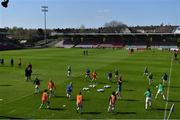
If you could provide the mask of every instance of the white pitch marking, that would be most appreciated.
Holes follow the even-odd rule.
[[[166,96],[167,94],[165,107],[164,116],[164,120],[166,120],[167,112],[168,103],[169,97],[169,90],[171,77],[172,68],[173,58],[172,56],[171,61],[170,70],[168,84],[167,92]]]

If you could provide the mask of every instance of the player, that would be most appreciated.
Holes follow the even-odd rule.
[[[157,86],[156,87],[158,90],[156,94],[155,99],[157,99],[158,95],[161,94],[162,95],[164,100],[165,100],[164,89],[164,87],[162,83],[161,83]]]
[[[2,57],[1,61],[1,65],[4,65],[4,59]]]
[[[97,75],[96,71],[93,71],[92,76],[92,81],[96,81],[97,79]]]
[[[130,49],[129,50],[129,54],[130,54],[134,53],[134,49],[132,48]]]
[[[66,90],[67,96],[67,98],[71,99],[71,95],[73,90],[72,82],[69,82],[71,83],[67,86]]]
[[[149,85],[151,85],[153,81],[153,74],[150,72],[149,76],[148,74]]]
[[[79,111],[81,115],[82,112],[83,102],[83,97],[81,92],[80,91],[76,98],[76,103],[77,107],[76,111],[77,109],[77,114]]]
[[[33,83],[35,86],[35,94],[39,93],[40,91],[40,79],[39,81],[38,77],[36,77]]]
[[[49,80],[48,85],[48,90],[50,91],[49,98],[51,98],[51,96],[55,96],[54,92],[52,91],[56,88],[54,82],[51,80]]]
[[[25,72],[26,81],[30,80],[31,79],[32,69],[31,71],[30,67],[26,67]]]
[[[114,111],[115,107],[116,100],[117,98],[116,97],[116,93],[114,92],[112,92],[112,94],[109,98],[109,103],[108,112]]]
[[[91,79],[90,73],[90,69],[88,68],[86,69],[85,78],[90,78]]]
[[[148,76],[148,70],[147,65],[144,70],[144,75]]]
[[[112,72],[108,72],[108,79],[111,83],[112,81]]]
[[[118,97],[118,99],[121,99],[122,95],[121,96],[122,84],[122,76],[120,76],[117,82],[117,92],[116,93]]]
[[[115,79],[117,80],[119,76],[119,71],[117,70],[115,70]]]
[[[39,108],[40,110],[43,106],[47,106],[45,107],[49,109],[50,107],[50,103],[48,99],[48,95],[47,90],[46,88],[42,94],[41,102],[42,100],[42,102]]]
[[[174,50],[174,60],[177,60],[177,52],[178,51]]]
[[[14,65],[14,60],[12,58],[10,61],[11,67],[15,66]]]
[[[165,72],[163,76],[162,75],[163,85],[166,83],[168,79],[168,76]]]
[[[152,95],[150,89],[148,89],[144,94],[146,98],[145,101],[145,108],[147,111],[148,107],[148,103],[150,108],[152,104]]]
[[[86,51],[84,49],[83,51],[83,55],[85,56],[86,55]]]
[[[70,77],[71,73],[71,66],[68,66],[67,77]]]

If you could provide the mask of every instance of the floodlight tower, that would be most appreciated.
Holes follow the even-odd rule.
[[[46,14],[48,11],[48,6],[41,6],[42,10],[43,13],[44,11],[44,39],[46,43],[47,46],[48,41],[47,43],[46,32]]]

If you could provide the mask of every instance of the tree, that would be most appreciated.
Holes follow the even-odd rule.
[[[36,32],[37,36],[39,39],[43,39],[44,35],[44,33],[43,29],[39,28],[38,28]]]
[[[83,25],[81,25],[79,29],[80,34],[81,33],[85,32],[85,26]]]
[[[103,27],[104,32],[108,32],[119,33],[127,33],[131,32],[126,24],[125,24],[121,22],[116,21],[112,21],[104,24],[104,29]]]
[[[43,29],[39,28],[38,27],[37,31],[36,31],[39,36],[43,36],[44,34],[44,33]]]
[[[104,24],[104,27],[117,28],[115,27],[127,28],[127,25],[121,22],[119,22],[114,20],[112,21],[111,21],[107,23]]]

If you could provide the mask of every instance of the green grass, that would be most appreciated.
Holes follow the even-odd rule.
[[[124,50],[100,49],[89,49],[89,56],[83,56],[83,52],[82,49],[63,49],[52,48],[48,49],[34,49],[7,51],[0,51],[0,59],[2,56],[5,60],[4,66],[0,66],[0,99],[4,99],[0,103],[0,118],[24,118],[28,119],[33,118],[74,118],[78,119],[83,118],[91,119],[95,118],[99,119],[103,118],[111,119],[115,118],[120,119],[136,119],[140,118],[151,119],[163,119],[164,115],[165,103],[160,96],[155,101],[154,97],[156,93],[156,89],[155,86],[161,81],[161,77],[164,72],[169,73],[172,54],[166,51],[140,51],[133,54],[128,54],[128,51]],[[41,103],[41,94],[34,94],[34,87],[32,82],[25,82],[24,69],[29,62],[31,62],[33,66],[33,74],[40,74],[37,76],[42,80],[41,85],[41,90],[46,89],[48,79],[51,78],[55,83],[57,88],[54,93],[59,97],[54,97],[50,99],[52,110],[38,109]],[[171,118],[180,118],[180,66],[179,62],[173,61],[169,96],[168,109],[175,102],[175,111],[172,113]],[[122,99],[117,101],[116,112],[114,113],[107,113],[108,102],[108,98],[112,92],[116,90],[116,82],[109,83],[107,79],[106,73],[109,71],[113,71],[117,68],[123,76],[123,80]],[[92,70],[96,70],[98,74],[98,87],[88,92],[83,92],[84,100],[83,114],[77,114],[75,109],[76,105],[75,98],[80,89],[87,86],[92,83],[84,80],[84,74],[87,67],[88,67]],[[144,104],[145,100],[144,93],[147,87],[147,80],[143,73],[145,65],[147,66],[154,76],[154,82],[151,88],[153,94],[152,109],[146,111],[144,108]],[[66,95],[65,91],[66,85],[71,81],[73,81],[73,98],[70,102],[65,96]],[[97,88],[101,88],[107,84],[113,86],[109,89],[105,89],[104,93],[95,92]],[[72,76],[69,80],[66,76],[67,68],[69,64],[72,68]],[[10,58],[14,58],[15,62],[15,67],[10,67]],[[22,68],[17,67],[18,58],[22,58]],[[66,108],[61,107],[65,104]],[[35,75],[32,76],[34,79]]]

